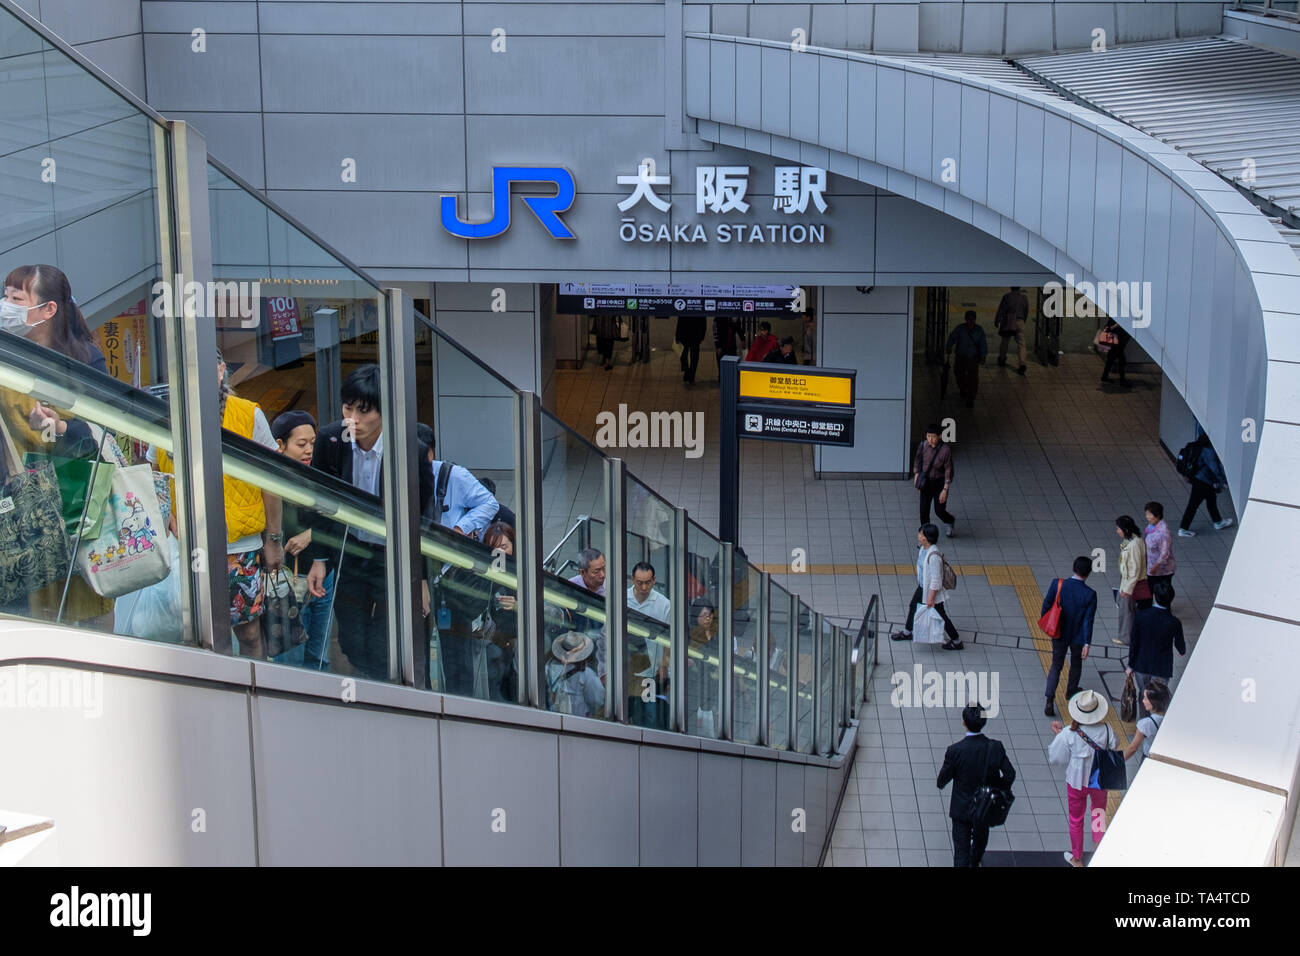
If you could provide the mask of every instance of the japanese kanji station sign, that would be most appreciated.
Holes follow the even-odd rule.
[[[855,372],[811,367],[742,363],[739,372],[738,400],[796,402],[853,407],[854,397]]]

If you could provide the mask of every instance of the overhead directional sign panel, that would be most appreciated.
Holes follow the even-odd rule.
[[[856,371],[806,366],[787,365],[779,363],[740,363],[739,368],[739,401],[774,401],[837,406],[853,408]]]

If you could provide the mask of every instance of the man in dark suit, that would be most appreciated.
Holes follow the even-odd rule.
[[[339,644],[351,664],[361,674],[375,680],[388,680],[389,656],[386,616],[386,568],[384,539],[364,530],[350,528],[336,578],[334,612],[339,625]],[[311,466],[382,499],[383,426],[379,367],[372,364],[361,366],[348,375],[341,388],[343,420],[322,426],[317,435]],[[313,562],[307,579],[312,595],[323,598],[328,561],[339,556],[332,552],[327,554],[313,546],[309,552]],[[433,479],[428,467],[418,468],[420,507],[422,514],[433,494]],[[427,688],[427,647],[423,641],[415,640],[415,669]],[[310,524],[328,526],[328,520],[313,514]]]
[[[1085,582],[1092,569],[1091,558],[1080,556],[1073,561],[1073,576],[1062,583],[1055,579],[1044,598],[1040,615],[1045,615],[1055,602],[1059,585],[1061,610],[1058,636],[1052,640],[1052,664],[1047,677],[1045,715],[1054,716],[1054,698],[1067,651],[1071,654],[1066,693],[1067,700],[1078,692],[1083,660],[1087,658],[1092,638],[1093,624],[1097,608],[1097,594]]]
[[[1186,648],[1181,621],[1172,614],[1170,607],[1175,594],[1171,583],[1159,579],[1151,586],[1153,605],[1149,608],[1139,609],[1135,615],[1126,673],[1132,673],[1140,704],[1147,681],[1156,676],[1169,684],[1173,673],[1173,651],[1176,647],[1180,656],[1185,655]],[[1145,704],[1141,704],[1143,715],[1150,716]]]
[[[987,738],[982,733],[986,718],[978,705],[970,705],[962,711],[962,720],[968,731],[962,740],[949,746],[937,779],[937,785],[941,790],[949,781],[953,781],[950,808],[953,829],[954,867],[977,867],[980,863],[987,844],[989,829],[987,825],[973,825],[970,819],[970,805],[977,788],[987,783],[1009,790],[1017,775],[1001,742]]]

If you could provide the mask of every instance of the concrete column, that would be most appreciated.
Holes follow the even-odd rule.
[[[437,453],[470,469],[514,469],[514,439],[507,424],[513,420],[516,399],[498,382],[494,381],[489,369],[523,391],[540,392],[540,324],[536,288],[533,284],[435,283],[432,317],[437,327],[476,358],[477,362],[444,345],[437,348],[436,417]]]
[[[848,477],[897,476],[908,471],[908,425],[911,412],[912,287],[876,287],[866,295],[853,287],[825,287],[821,290],[817,332],[818,364],[857,370],[855,441],[854,448],[815,447],[814,466],[819,477]]]

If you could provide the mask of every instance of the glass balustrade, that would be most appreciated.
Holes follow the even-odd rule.
[[[684,582],[677,581],[673,561],[684,556],[684,542],[674,549],[675,508],[629,473],[626,479],[626,582],[619,582],[625,592],[628,611],[627,662],[629,721],[643,726],[664,729],[677,726],[673,695],[673,653],[682,646],[674,642],[673,611],[686,599]]]
[[[791,604],[790,594],[774,582],[769,581],[768,615],[769,650],[768,719],[767,746],[781,749],[788,748],[791,742],[791,726],[790,722],[792,677],[795,673],[792,657],[793,636],[790,610]]]
[[[793,749],[806,753],[813,751],[813,703],[815,662],[814,657],[816,652],[813,613],[804,602],[799,601],[797,624],[797,668],[792,688],[797,700],[796,715],[796,740]]]
[[[569,716],[614,719],[622,706],[632,724],[810,751],[815,735],[831,749],[843,709],[836,680],[857,688],[829,622],[814,634],[812,611],[735,552],[730,582],[723,582],[723,548],[717,539],[545,410],[531,439],[525,397],[421,314],[395,327],[411,330],[394,348],[413,355],[418,499],[390,506],[411,517],[420,597],[410,634],[389,624],[389,586],[401,557],[391,546],[381,475],[394,452],[385,430],[385,395],[407,394],[385,362],[381,334],[396,299],[211,159],[201,183],[172,177],[175,133],[163,119],[86,69],[51,38],[0,9],[0,85],[7,107],[0,122],[0,257],[10,302],[27,309],[22,324],[0,334],[0,414],[8,510],[0,513],[0,613],[158,641],[195,642],[199,615],[211,615],[214,650],[281,664],[380,681],[404,681],[409,659],[415,687],[498,702],[528,701]],[[225,553],[183,552],[191,524],[177,505],[200,462],[173,430],[192,410],[173,409],[173,373],[186,385],[207,376],[218,413]],[[177,264],[194,260],[193,238],[175,226],[182,199],[207,204],[211,275],[183,276]],[[212,324],[219,355],[185,360],[177,350],[183,314]],[[607,600],[625,609],[621,686],[611,686]],[[873,655],[878,612],[869,610],[857,666]],[[604,580],[614,542],[625,549],[621,581]],[[540,633],[523,604],[525,594],[541,594]],[[520,493],[525,475],[542,475],[536,499]],[[731,673],[722,673],[723,641],[730,641]],[[541,515],[520,514],[528,500],[537,500]]]
[[[759,654],[761,623],[761,591],[764,579],[759,571],[746,561],[737,559],[736,580],[733,590],[733,740],[744,743],[757,743],[759,739]]]
[[[692,521],[687,522],[687,596],[689,600],[686,676],[686,701],[685,720],[687,732],[714,739],[722,734],[720,640],[720,592],[730,601],[734,596],[725,593],[720,578],[722,549],[719,541]]]

